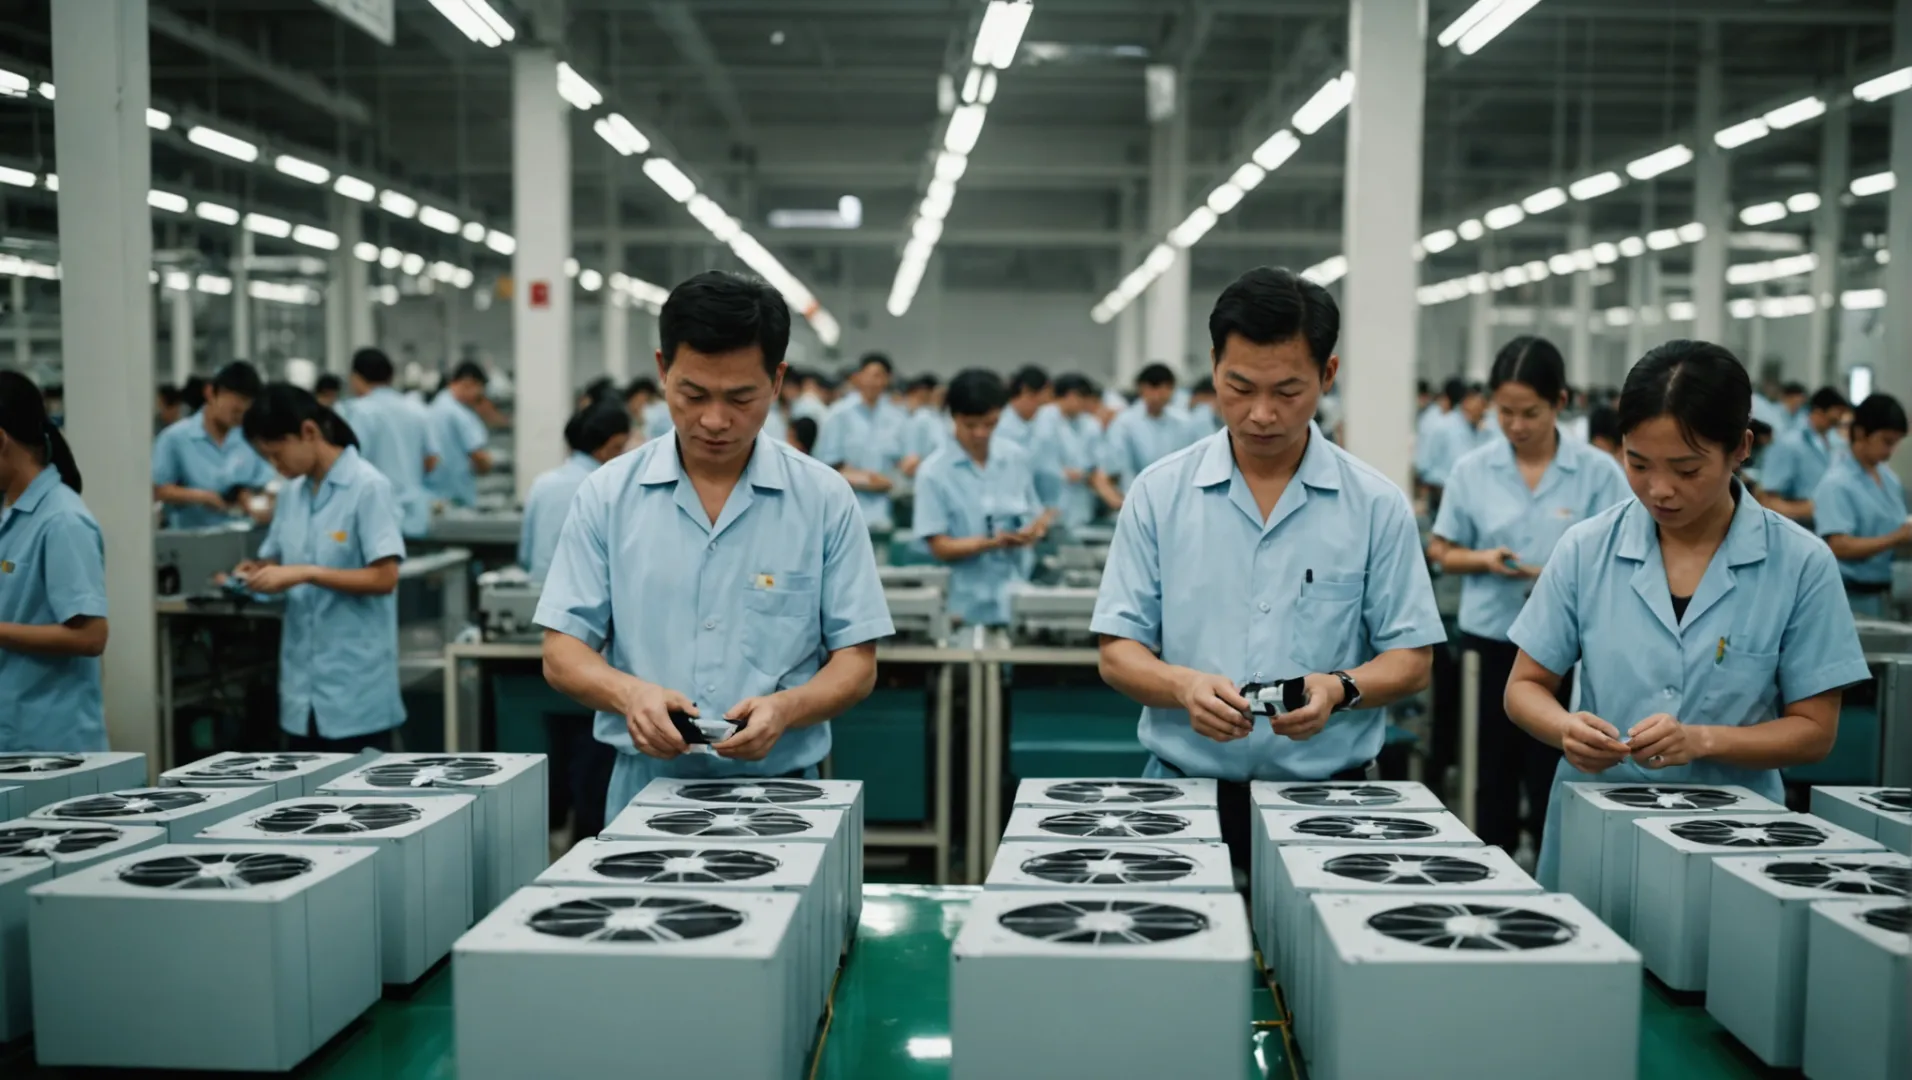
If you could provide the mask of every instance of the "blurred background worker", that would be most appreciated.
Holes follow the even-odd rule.
[[[1908,416],[1899,402],[1890,395],[1874,393],[1853,409],[1849,452],[1839,454],[1812,493],[1814,527],[1838,560],[1840,574],[1854,614],[1878,618],[1883,614],[1892,583],[1893,550],[1912,543],[1912,525],[1902,483],[1887,463],[1908,431]]]
[[[1832,387],[1823,387],[1811,396],[1805,414],[1788,429],[1776,435],[1759,461],[1760,502],[1795,521],[1810,522],[1813,517],[1812,495],[1830,467],[1835,456],[1844,452],[1845,441],[1838,430],[1851,412],[1844,395]]]
[[[1088,525],[1095,519],[1098,505],[1093,476],[1098,472],[1102,429],[1095,412],[1100,396],[1093,382],[1079,373],[1066,373],[1055,379],[1056,401],[1046,408],[1054,411],[1060,484],[1057,506],[1060,524],[1072,529]]]
[[[172,384],[162,384],[156,390],[155,407],[156,433],[181,419],[191,411],[186,405],[181,390]]]
[[[402,534],[409,539],[423,538],[431,523],[431,496],[426,480],[440,460],[433,420],[427,409],[393,389],[394,367],[385,353],[375,348],[362,348],[352,356],[350,378],[353,397],[338,410],[357,434],[359,455],[389,480],[400,509]]]
[[[454,506],[469,507],[476,503],[477,491],[476,476],[490,472],[489,432],[477,409],[484,399],[488,378],[485,369],[472,361],[459,363],[448,381],[427,406],[432,425],[432,443],[439,461],[427,476],[427,487],[436,498]]]
[[[1449,383],[1449,392],[1455,395],[1456,405],[1434,428],[1431,447],[1427,456],[1424,480],[1429,490],[1430,509],[1436,509],[1455,462],[1470,452],[1490,442],[1499,434],[1488,421],[1487,396],[1479,384]]]
[[[1054,399],[1049,377],[1040,366],[1026,365],[1016,370],[1010,378],[1007,389],[1008,400],[996,429],[1000,437],[1028,452],[1031,448],[1035,433],[1036,418],[1041,409]]]
[[[947,440],[948,434],[946,421],[936,403],[939,381],[936,376],[927,374],[913,377],[906,384],[901,405],[906,415],[902,437],[902,456],[898,466],[904,476],[913,478],[924,461]]]
[[[815,457],[840,471],[855,491],[867,525],[885,530],[893,524],[890,492],[900,474],[898,467],[904,455],[905,415],[885,398],[893,370],[890,359],[882,353],[865,354],[850,379],[852,393],[830,408],[821,419]]]
[[[624,452],[633,426],[629,412],[615,403],[599,403],[573,415],[563,431],[570,454],[563,464],[537,477],[526,496],[518,560],[534,579],[543,579],[556,552],[560,532],[578,488],[597,468]]]
[[[1175,374],[1166,364],[1153,363],[1141,369],[1136,382],[1137,400],[1115,416],[1108,425],[1102,441],[1102,470],[1105,475],[1096,485],[1098,492],[1111,509],[1119,509],[1123,501],[1123,493],[1150,464],[1184,447],[1192,441],[1187,423],[1170,409],[1176,386]]]
[[[166,506],[165,525],[171,528],[197,528],[228,522],[234,513],[243,511],[250,494],[264,491],[273,480],[273,471],[238,431],[249,407],[262,390],[261,378],[251,364],[239,360],[222,368],[205,388],[204,408],[164,429],[155,440],[152,464],[154,499]]]
[[[343,390],[343,381],[336,374],[326,373],[318,377],[314,384],[312,392],[316,401],[325,407],[337,409]]]

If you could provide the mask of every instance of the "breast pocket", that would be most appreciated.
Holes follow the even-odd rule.
[[[1295,622],[1289,634],[1291,659],[1306,673],[1323,672],[1354,664],[1360,653],[1360,620],[1365,578],[1360,575],[1331,579],[1318,576],[1305,586],[1294,604]]]
[[[1774,716],[1773,705],[1777,692],[1777,668],[1780,655],[1776,652],[1764,653],[1729,648],[1707,674],[1707,687],[1700,700],[1699,715],[1680,717],[1681,722],[1742,726],[1761,722]]]
[[[759,573],[746,583],[744,598],[743,652],[746,660],[764,674],[778,678],[814,657],[820,645],[820,592],[818,580],[814,575],[790,573]]]

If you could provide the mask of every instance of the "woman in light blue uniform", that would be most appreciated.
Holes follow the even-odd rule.
[[[1629,483],[1636,497],[1572,528],[1560,542],[1509,635],[1521,650],[1506,691],[1506,711],[1527,733],[1564,752],[1555,781],[1741,784],[1777,802],[1783,798],[1780,768],[1821,760],[1834,744],[1842,689],[1869,676],[1831,551],[1807,532],[1756,502],[1732,475],[1750,451],[1751,381],[1727,349],[1701,342],[1673,341],[1648,352],[1626,379],[1618,407]],[[1555,788],[1536,875],[1547,888],[1558,887],[1560,792]],[[1569,712],[1556,695],[1563,678],[1578,662],[1581,712]]]
[[[1477,830],[1483,841],[1515,851],[1524,824],[1539,841],[1559,752],[1524,736],[1508,722],[1501,698],[1519,650],[1507,637],[1534,582],[1568,528],[1630,497],[1623,475],[1611,457],[1563,435],[1557,419],[1568,398],[1564,361],[1556,346],[1541,337],[1521,336],[1503,347],[1489,376],[1490,393],[1506,437],[1463,455],[1453,466],[1439,508],[1427,554],[1448,573],[1464,575],[1459,620],[1464,648],[1479,654],[1479,779],[1477,795]],[[1523,791],[1532,815],[1523,823],[1518,810]],[[1567,678],[1563,679],[1558,698],[1564,705],[1571,696]]]
[[[1889,395],[1871,394],[1854,409],[1849,452],[1836,455],[1812,495],[1815,528],[1839,561],[1839,571],[1854,614],[1878,618],[1884,614],[1892,582],[1893,549],[1912,542],[1912,528],[1902,484],[1886,463],[1908,431],[1907,415],[1901,405]]]
[[[396,593],[404,550],[397,500],[390,481],[358,455],[356,436],[347,424],[300,387],[272,383],[247,412],[243,429],[248,440],[287,480],[259,559],[237,569],[249,592],[285,596],[279,675],[280,721],[291,749],[352,752],[368,748],[392,749],[392,733],[406,719],[399,691]]]
[[[41,390],[19,373],[0,372],[0,751],[102,751],[106,749],[99,660],[108,638],[102,535],[99,526],[80,499],[81,477],[64,437],[47,415]]]
[[[615,404],[594,405],[573,416],[563,432],[572,453],[562,465],[539,476],[526,495],[518,559],[533,578],[543,580],[555,555],[561,530],[576,492],[586,478],[600,466],[624,452],[633,425],[628,411]]]

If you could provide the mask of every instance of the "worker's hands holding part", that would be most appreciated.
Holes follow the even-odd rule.
[[[673,759],[685,753],[688,747],[670,719],[671,712],[679,712],[691,717],[698,716],[697,706],[679,692],[633,677],[624,699],[622,708],[633,743],[640,752],[648,756],[665,760]]]
[[[1218,742],[1234,741],[1252,734],[1253,724],[1248,715],[1250,704],[1231,680],[1224,676],[1192,671],[1184,682],[1178,695],[1179,705],[1188,712],[1193,729],[1202,736]]]
[[[1698,751],[1698,738],[1688,727],[1669,714],[1659,713],[1642,720],[1631,729],[1628,736],[1628,749],[1632,758],[1643,766],[1654,769],[1687,764],[1701,755]]]
[[[759,761],[767,757],[791,722],[784,700],[777,694],[746,698],[733,706],[725,715],[726,720],[745,725],[728,739],[712,744],[711,749],[719,756],[736,760]]]
[[[1489,550],[1480,551],[1476,553],[1481,559],[1481,569],[1488,574],[1517,579],[1530,579],[1537,578],[1542,568],[1521,563],[1518,554],[1509,548],[1499,547]]]
[[[314,566],[287,566],[272,564],[253,564],[253,569],[244,572],[245,586],[249,592],[266,595],[277,595],[299,585],[309,583]]]
[[[1562,734],[1561,748],[1566,759],[1574,768],[1584,773],[1596,773],[1604,771],[1629,756],[1629,746],[1620,740],[1620,733],[1612,724],[1588,712],[1576,712],[1568,715]]]
[[[1297,741],[1304,741],[1319,733],[1325,726],[1334,709],[1345,698],[1345,689],[1338,678],[1327,674],[1315,673],[1304,676],[1305,702],[1300,708],[1270,717],[1271,726],[1276,733]]]

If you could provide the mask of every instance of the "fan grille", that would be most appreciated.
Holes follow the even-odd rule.
[[[1078,848],[1038,855],[1024,861],[1020,868],[1024,874],[1047,881],[1068,885],[1124,885],[1157,884],[1179,880],[1194,874],[1199,867],[1193,858],[1165,849],[1139,848]]]
[[[296,772],[306,764],[319,758],[317,754],[305,753],[284,753],[261,755],[240,755],[211,762],[202,767],[189,769],[187,775],[217,777],[252,776],[267,774]]]
[[[710,884],[751,880],[774,872],[781,866],[778,860],[760,852],[737,849],[705,848],[652,850],[616,853],[594,861],[591,865],[593,871],[603,877],[632,882],[661,884],[678,883]]]
[[[1552,947],[1572,941],[1579,933],[1572,925],[1549,914],[1509,906],[1449,903],[1419,903],[1378,913],[1367,920],[1368,927],[1388,937],[1429,948],[1474,951],[1524,951]]]
[[[170,856],[136,863],[121,870],[118,877],[128,884],[166,890],[236,890],[288,880],[311,870],[314,864],[306,858],[279,853],[216,853],[200,855]]]
[[[1390,842],[1435,837],[1439,831],[1434,825],[1413,818],[1371,815],[1309,817],[1295,823],[1293,828],[1296,833],[1340,839]]]
[[[1609,789],[1604,794],[1608,800],[1630,808],[1666,810],[1705,811],[1723,808],[1742,801],[1741,797],[1731,792],[1710,788],[1688,788],[1653,786],[1628,786]]]
[[[1912,871],[1902,867],[1848,860],[1818,859],[1816,860],[1778,861],[1766,864],[1763,869],[1768,876],[1783,884],[1841,894],[1875,896],[1906,896],[1912,889]]]
[[[1804,822],[1782,820],[1772,821],[1729,819],[1724,818],[1682,822],[1669,826],[1669,832],[1691,842],[1709,846],[1743,848],[1794,848],[1817,846],[1829,839],[1824,831]]]
[[[1141,838],[1165,836],[1185,831],[1191,827],[1190,820],[1179,815],[1159,811],[1114,809],[1101,811],[1077,811],[1042,818],[1038,825],[1042,831],[1062,835],[1087,838]]]
[[[363,773],[363,781],[371,786],[383,788],[410,788],[469,783],[500,772],[501,766],[489,758],[457,756],[431,756],[369,766]]]
[[[85,759],[69,756],[57,755],[0,754],[0,775],[12,775],[54,772],[81,767]]]
[[[1876,808],[1899,813],[1912,813],[1912,788],[1887,788],[1861,795],[1861,801]]]
[[[253,820],[252,826],[262,831],[283,834],[318,835],[339,835],[382,831],[417,821],[423,816],[422,808],[406,803],[338,803],[316,802],[282,806]]]
[[[1407,886],[1432,886],[1481,882],[1492,876],[1492,869],[1480,862],[1456,856],[1383,852],[1356,852],[1335,857],[1323,864],[1323,870],[1339,876],[1375,884]]]
[[[1170,941],[1202,932],[1210,925],[1202,913],[1171,905],[1137,901],[1105,900],[1081,900],[1036,904],[1008,911],[999,917],[1001,925],[1023,936],[1052,943],[1099,946],[1105,944],[1142,945]]]
[[[208,795],[183,788],[166,788],[80,797],[50,807],[48,812],[53,817],[79,819],[98,819],[143,816],[169,813],[186,809],[207,801]]]
[[[691,801],[733,805],[776,805],[818,801],[824,797],[824,790],[816,785],[797,781],[777,780],[694,783],[683,785],[676,790],[677,797]]]
[[[737,928],[746,921],[743,913],[718,904],[689,898],[603,896],[567,901],[535,913],[527,920],[530,928],[544,934],[587,941],[630,943],[667,943],[708,938]]]
[[[1860,915],[1863,920],[1874,927],[1894,933],[1912,933],[1912,904],[1868,910]]]
[[[18,826],[0,829],[0,858],[11,857],[29,858],[81,854],[119,841],[124,835],[120,830],[109,827],[88,827],[68,828],[29,826]]]
[[[1143,781],[1073,781],[1052,785],[1045,789],[1044,796],[1055,801],[1091,805],[1147,804],[1171,801],[1183,797],[1183,792],[1174,785]]]
[[[649,818],[646,823],[651,828],[674,835],[706,837],[769,837],[790,835],[810,831],[813,826],[804,818],[788,811],[750,808],[721,811],[696,809],[666,812]]]
[[[1279,793],[1284,800],[1300,805],[1315,806],[1372,806],[1391,805],[1404,801],[1404,795],[1398,790],[1382,786],[1356,783],[1342,784],[1323,783],[1282,788]]]

